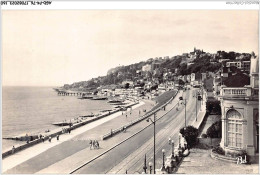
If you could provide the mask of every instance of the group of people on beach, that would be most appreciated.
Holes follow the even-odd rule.
[[[45,137],[44,135],[41,135],[40,133],[39,140],[40,138],[43,144],[45,140]],[[48,140],[51,144],[52,138],[51,136],[46,136],[47,138],[46,140]],[[57,140],[58,142],[59,140],[60,134],[59,136],[59,134],[56,136]]]
[[[62,128],[62,134],[67,133],[71,134],[69,133],[71,133],[71,129],[69,128]]]
[[[96,140],[90,140],[90,144],[89,142],[90,146],[90,150],[93,146],[94,149],[99,149],[100,147],[99,146],[99,142]]]
[[[132,107],[130,107],[130,116],[132,113]],[[127,117],[127,109],[125,114],[126,114],[125,117],[126,115],[126,119]],[[124,114],[122,110],[122,116]]]

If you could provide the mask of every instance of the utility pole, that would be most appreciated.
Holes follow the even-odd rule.
[[[196,91],[196,97],[195,95],[196,100],[195,98],[196,102],[196,122],[197,120],[197,101],[198,95]]]
[[[185,99],[185,128],[186,126],[186,97]]]
[[[155,161],[156,163],[155,158],[155,135],[156,137],[155,132],[155,123],[156,119],[155,121],[156,114],[154,112],[154,123],[153,121],[154,127],[154,174],[156,174],[155,170],[156,166],[155,166],[156,164]]]
[[[155,142],[155,138],[156,136],[155,131],[156,117],[156,113],[154,113],[154,119],[152,120],[149,116],[149,118],[145,120],[148,122],[149,122],[149,120],[153,123],[154,127],[154,161],[153,159],[154,163],[154,175],[156,173],[155,168],[156,168],[155,164],[156,166],[155,162],[156,163],[155,159],[156,161],[155,156],[155,145],[156,147]],[[150,168],[151,168],[151,167],[149,164]],[[150,170],[151,172],[151,169]]]

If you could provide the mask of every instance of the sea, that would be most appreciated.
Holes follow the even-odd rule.
[[[69,120],[79,116],[91,114],[92,111],[95,114],[100,112],[102,110],[106,110],[114,108],[105,100],[78,99],[80,96],[59,96],[55,90],[53,90],[53,87],[9,87],[2,87],[2,138],[30,134],[41,133],[48,129],[50,130],[55,129],[59,126],[52,125],[52,123],[61,121],[65,120]],[[2,139],[2,151],[10,149],[14,145],[16,146],[24,143],[20,141]]]

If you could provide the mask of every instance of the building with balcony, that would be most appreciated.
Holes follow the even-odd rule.
[[[244,150],[250,156],[254,157],[259,151],[259,112],[259,99],[258,95],[259,87],[259,58],[252,57],[251,60],[250,72],[250,76],[247,75],[240,72],[235,75],[229,77],[224,81],[220,88],[220,93],[219,98],[221,102],[222,118],[222,139],[220,145],[225,151],[226,155],[234,153],[240,153]]]
[[[250,61],[228,61],[230,62],[226,62],[226,67],[232,67],[232,66],[236,67],[242,71],[247,72],[249,73],[250,69]]]

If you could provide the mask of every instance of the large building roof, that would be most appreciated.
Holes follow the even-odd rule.
[[[250,78],[249,76],[239,72],[239,73],[236,74],[227,78],[227,79],[223,81],[223,84],[228,87],[244,87],[246,85],[250,85]]]

